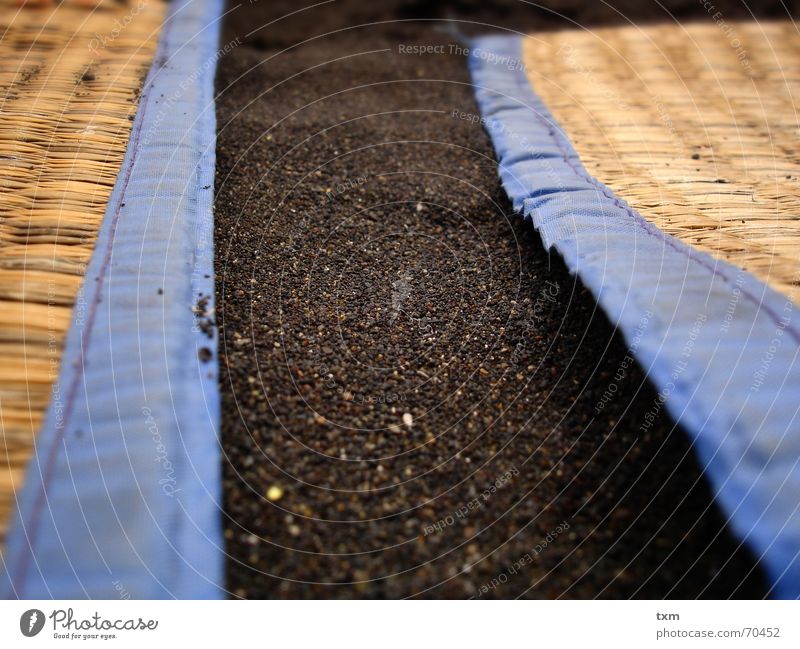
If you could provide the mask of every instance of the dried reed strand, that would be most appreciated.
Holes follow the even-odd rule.
[[[51,396],[60,392],[57,380],[61,350],[86,265],[123,158],[137,104],[140,87],[153,58],[165,9],[163,0],[106,1],[94,10],[68,2],[51,8],[19,8],[7,0],[0,4],[0,436],[0,548],[4,541],[9,518],[39,427]]]
[[[795,96],[800,97],[800,37],[791,22],[718,23],[710,17],[708,21],[683,25],[670,24],[539,33],[524,40],[523,59],[531,82],[574,145],[587,169],[660,228],[692,245],[747,270],[797,303],[800,296],[800,141]]]

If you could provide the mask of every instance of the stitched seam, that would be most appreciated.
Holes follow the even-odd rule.
[[[153,81],[151,80],[143,96],[140,106],[141,115],[133,135],[133,151],[125,173],[121,192],[115,206],[102,266],[98,275],[86,327],[81,336],[81,347],[78,365],[70,385],[61,428],[56,433],[49,449],[41,487],[32,506],[29,538],[27,546],[22,549],[15,565],[19,566],[16,579],[9,574],[11,598],[16,589],[21,597],[27,577],[34,546],[37,542],[42,514],[49,484],[54,472],[59,442],[63,443],[63,438],[73,411],[80,381],[85,369],[85,358],[91,342],[91,338],[101,294],[110,265],[117,226],[121,213],[122,205],[139,152],[139,143],[148,107]],[[168,51],[169,33],[173,24],[173,20],[171,16],[164,30],[164,49]],[[160,64],[161,54],[157,51],[153,63],[153,69]],[[15,583],[19,584],[18,588],[13,587]]]
[[[592,184],[616,207],[630,216],[635,224],[646,233],[657,238],[676,252],[682,255],[730,285],[732,281],[727,275],[697,256],[692,248],[678,245],[672,236],[668,235],[647,220],[613,193],[613,191],[589,173],[580,162],[579,158],[572,148],[566,135],[562,133],[555,119],[548,113],[550,123],[533,107],[538,103],[546,110],[546,106],[536,93],[523,70],[517,68],[511,72],[519,92],[521,105],[514,107],[518,111],[530,111],[538,122],[546,128],[548,135],[562,153],[564,160],[576,176]],[[752,302],[769,317],[773,324],[778,325],[790,333],[796,344],[800,344],[800,332],[790,324],[783,326],[777,315],[772,309],[743,286],[738,288],[744,297]],[[522,60],[521,52],[522,40],[515,37],[518,56],[518,60]],[[474,57],[477,66],[486,70],[491,65]],[[529,105],[525,100],[525,93],[530,94],[533,105]],[[487,87],[491,92],[501,96],[493,87]],[[502,157],[508,157],[508,152]]]

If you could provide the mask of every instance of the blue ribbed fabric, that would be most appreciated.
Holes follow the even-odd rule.
[[[650,224],[585,169],[563,131],[531,87],[521,62],[520,37],[495,36],[474,40],[470,65],[478,103],[499,159],[499,174],[516,210],[535,225],[546,247],[559,251],[570,270],[578,275],[628,342],[659,393],[649,413],[654,417],[662,407],[689,432],[706,474],[733,530],[750,545],[764,566],[773,586],[772,596],[796,599],[800,594],[800,333],[798,307],[745,271],[689,247]]]
[[[215,598],[221,595],[224,562],[220,515],[219,404],[215,332],[209,323],[213,317],[213,228],[212,209],[215,157],[215,117],[213,79],[217,61],[221,0],[179,0],[171,4],[154,63],[145,82],[126,153],[78,299],[47,418],[38,438],[6,549],[0,587],[7,598]]]

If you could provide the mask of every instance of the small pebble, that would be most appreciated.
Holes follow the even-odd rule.
[[[267,491],[266,496],[269,501],[275,502],[281,499],[284,493],[282,488],[276,485],[272,485]]]

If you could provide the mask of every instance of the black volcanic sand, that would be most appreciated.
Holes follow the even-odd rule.
[[[661,412],[652,427],[642,427],[648,413],[658,411],[655,393],[638,367],[627,367],[625,343],[556,256],[548,256],[531,227],[513,214],[500,186],[491,144],[480,125],[463,55],[448,53],[452,39],[432,22],[393,22],[339,32],[284,51],[307,35],[367,20],[407,15],[378,8],[311,10],[244,37],[247,32],[281,15],[281,3],[245,5],[228,15],[224,42],[240,37],[241,43],[221,60],[217,83],[219,128],[216,215],[217,315],[221,336],[225,508],[229,591],[235,597],[681,597],[760,597],[766,592],[753,558],[728,531],[683,432]],[[445,54],[400,55],[399,45],[445,45]],[[596,408],[610,385],[615,392],[604,408]]]

